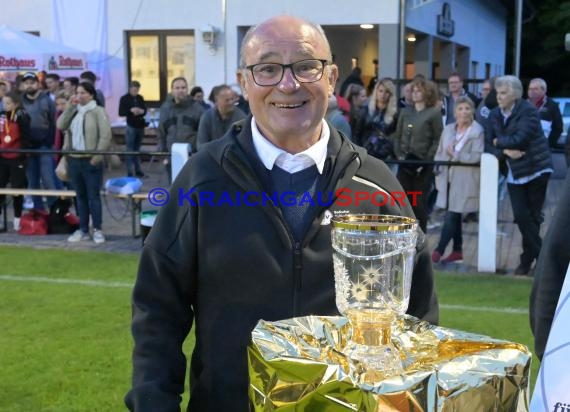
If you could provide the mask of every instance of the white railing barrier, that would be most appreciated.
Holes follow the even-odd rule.
[[[483,153],[481,158],[480,167],[480,194],[479,217],[478,250],[478,257],[477,267],[479,272],[487,272],[496,273],[496,267],[497,221],[498,199],[498,161],[495,156],[487,153]]]
[[[174,143],[171,148],[171,163],[172,181],[174,181],[176,177],[189,158],[190,144],[186,143]]]

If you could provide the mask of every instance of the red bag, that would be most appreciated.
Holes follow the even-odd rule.
[[[21,216],[20,225],[20,229],[18,233],[21,235],[47,235],[48,231],[48,214],[46,211],[33,209],[29,212]]]

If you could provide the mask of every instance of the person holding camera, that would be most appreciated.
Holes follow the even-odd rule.
[[[146,105],[143,97],[139,93],[141,85],[137,80],[129,82],[129,92],[121,97],[119,105],[119,116],[126,117],[127,126],[126,127],[125,138],[126,152],[139,152],[144,136],[144,131],[147,124],[144,116],[147,111]],[[126,158],[127,175],[130,177],[134,176],[139,177],[145,177],[141,169],[139,156],[129,155]]]

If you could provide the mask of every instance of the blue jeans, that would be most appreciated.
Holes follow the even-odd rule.
[[[68,172],[70,176],[72,185],[76,192],[77,207],[80,223],[80,228],[84,233],[88,233],[89,229],[89,216],[91,215],[94,230],[100,230],[102,227],[102,205],[100,192],[103,173],[103,167],[102,163],[95,166],[91,165],[90,158],[78,158],[68,157]]]
[[[126,129],[125,141],[126,145],[126,150],[130,152],[139,152],[142,142],[144,135],[144,129],[127,126]],[[127,175],[132,176],[136,174],[141,176],[142,172],[141,169],[139,156],[126,156]]]
[[[462,213],[447,211],[445,217],[439,242],[436,249],[442,256],[449,242],[453,239],[453,251],[462,252]]]
[[[28,159],[26,172],[28,181],[28,185],[30,189],[40,189],[42,185],[45,190],[53,190],[57,189],[55,171],[55,163],[52,154],[32,154]],[[44,209],[43,201],[41,196],[33,196],[34,208],[37,209]],[[48,207],[51,207],[57,198],[54,197],[47,197]],[[37,149],[40,150],[48,150],[52,148],[46,146],[42,146]]]

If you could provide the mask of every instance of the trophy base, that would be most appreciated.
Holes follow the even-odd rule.
[[[373,384],[388,377],[404,373],[402,362],[397,350],[391,343],[379,346],[371,346],[349,343],[343,352],[351,359],[360,363],[353,371],[354,376],[358,382]]]
[[[352,326],[352,336],[343,352],[351,359],[359,363],[354,373],[359,381],[367,383],[373,383],[394,375],[398,375],[404,372],[402,361],[399,352],[391,342],[391,325],[396,313],[390,311],[366,308],[347,311],[347,316]]]

